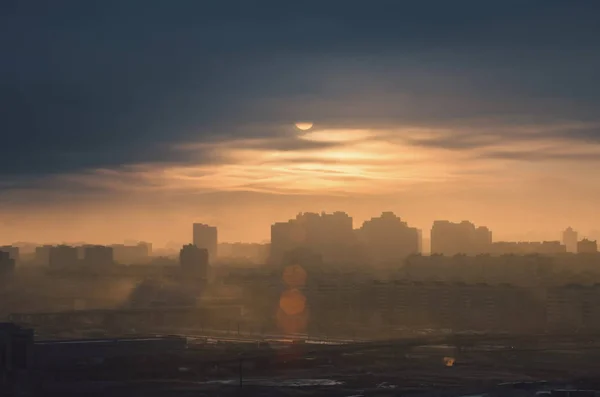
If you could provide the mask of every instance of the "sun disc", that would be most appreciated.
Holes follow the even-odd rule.
[[[300,130],[305,131],[309,130],[313,127],[313,123],[311,122],[299,122],[295,123],[296,128],[297,128]]]

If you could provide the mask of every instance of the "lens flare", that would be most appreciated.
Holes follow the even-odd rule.
[[[303,312],[306,306],[306,298],[300,290],[296,289],[285,290],[281,295],[280,300],[280,307],[283,311],[285,313],[289,315],[295,315],[299,314]]]
[[[306,284],[307,274],[303,267],[299,265],[290,265],[285,268],[282,277],[285,284],[290,288],[301,288]]]

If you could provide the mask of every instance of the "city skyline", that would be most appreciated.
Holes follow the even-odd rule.
[[[118,241],[132,239],[155,242],[160,245],[172,241],[187,241],[187,230],[191,219],[219,225],[224,241],[259,242],[268,239],[268,228],[273,221],[292,217],[298,212],[343,211],[353,214],[355,221],[360,223],[370,218],[374,214],[373,208],[380,208],[402,214],[404,219],[416,227],[425,230],[435,219],[450,219],[456,221],[468,219],[478,224],[485,224],[496,231],[497,235],[508,240],[537,240],[557,238],[556,233],[569,225],[589,236],[600,235],[599,228],[587,214],[595,212],[595,207],[587,209],[584,217],[570,217],[569,211],[579,206],[568,206],[548,211],[549,217],[542,214],[500,211],[510,205],[506,203],[495,211],[495,221],[490,220],[487,203],[470,201],[470,208],[459,213],[448,204],[433,206],[432,197],[417,200],[412,193],[407,192],[404,199],[355,195],[333,197],[296,195],[292,196],[267,195],[259,193],[236,193],[232,196],[224,193],[179,195],[175,198],[188,204],[179,208],[179,201],[170,202],[171,197],[157,194],[167,202],[151,204],[143,201],[128,209],[99,211],[81,203],[73,203],[68,215],[57,211],[45,212],[38,208],[24,213],[17,212],[1,216],[0,241],[7,243],[18,241],[56,241],[56,237],[60,235],[59,241],[75,241],[84,240],[105,243],[115,242],[115,230],[119,234]],[[430,209],[420,212],[408,210],[417,206],[422,206],[432,202]],[[548,201],[538,202],[540,207],[548,206]],[[536,201],[528,195],[521,200]],[[467,197],[469,191],[464,191],[462,196]],[[239,218],[246,219],[242,224]],[[191,204],[193,199],[196,209]],[[239,202],[246,203],[240,207]]]
[[[0,7],[0,134],[0,395],[208,395],[420,396],[599,397],[600,319],[600,105],[600,0],[421,0],[175,0],[31,1],[7,0]]]
[[[107,243],[79,241],[54,241],[48,242],[22,241],[14,241],[3,245],[9,250],[12,244],[37,246],[85,246],[97,244],[104,244],[119,249],[125,248],[135,250],[123,255],[139,255],[140,251],[151,252],[153,246],[162,249],[178,250],[181,245],[193,244],[200,248],[206,248],[211,253],[211,257],[216,258],[217,246],[228,245],[232,247],[236,245],[258,245],[271,244],[275,226],[285,226],[300,219],[315,217],[325,219],[324,217],[335,219],[338,215],[347,218],[348,228],[353,233],[350,237],[354,239],[366,232],[365,228],[369,227],[375,235],[366,239],[374,240],[370,243],[375,244],[377,239],[386,238],[377,228],[386,223],[393,222],[387,226],[397,223],[407,230],[413,230],[418,236],[418,252],[433,252],[431,245],[436,227],[440,230],[443,225],[451,234],[459,232],[462,228],[467,234],[464,240],[457,240],[449,243],[452,250],[468,254],[473,248],[477,252],[483,252],[474,247],[494,243],[517,243],[559,242],[566,247],[567,252],[576,252],[577,245],[582,241],[596,242],[600,236],[598,232],[583,233],[569,226],[549,238],[535,239],[508,239],[498,235],[494,230],[485,225],[477,225],[469,220],[464,219],[459,221],[444,219],[434,220],[429,228],[420,229],[409,224],[406,220],[392,211],[384,211],[361,222],[356,220],[352,215],[343,211],[324,211],[312,212],[297,212],[294,218],[272,222],[269,227],[270,231],[268,238],[260,241],[229,241],[221,239],[217,235],[221,236],[221,230],[220,226],[196,222],[192,223],[192,233],[179,242],[171,240],[163,247],[152,242],[133,239],[126,239],[120,242],[113,240]],[[476,233],[471,237],[466,237],[472,233]]]

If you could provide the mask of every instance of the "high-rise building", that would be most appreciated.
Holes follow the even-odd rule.
[[[598,251],[597,241],[595,240],[589,240],[585,238],[584,239],[578,242],[577,245],[577,253],[597,253]]]
[[[193,245],[199,248],[206,249],[208,252],[209,263],[212,263],[216,260],[218,252],[218,234],[217,227],[211,226],[206,224],[198,223],[193,223]]]
[[[455,223],[447,221],[434,221],[431,233],[431,254],[441,254],[450,256],[458,254],[475,255],[489,253],[492,245],[492,233],[487,227],[478,227],[477,229],[473,223],[466,221]]]
[[[84,261],[85,265],[90,266],[99,267],[112,265],[114,262],[114,258],[113,251],[112,247],[97,245],[90,246],[84,246]]]
[[[182,247],[179,258],[182,271],[185,275],[197,278],[206,279],[208,275],[209,253],[206,248],[200,248],[195,245],[189,244]]]
[[[115,261],[122,264],[128,264],[143,263],[149,261],[149,258],[151,250],[151,244],[142,242],[134,245],[115,244],[110,246],[113,250],[114,258]]]
[[[15,268],[15,260],[10,257],[9,253],[4,251],[0,251],[0,281],[11,276],[14,272]]]
[[[376,264],[391,263],[399,264],[409,255],[420,253],[420,234],[418,229],[410,227],[392,212],[383,212],[380,217],[373,218],[364,222],[361,228],[357,232],[361,243],[364,244],[368,262]]]
[[[286,254],[288,252],[301,247],[306,244],[306,234],[302,226],[294,220],[291,220],[286,222],[280,222],[274,223],[271,227],[271,234],[270,257],[272,262],[280,263]]]
[[[8,252],[9,255],[11,259],[12,259],[17,263],[19,262],[20,256],[20,251],[19,247],[15,246],[7,245],[5,246],[0,246],[0,251]]]
[[[356,237],[354,232],[352,218],[347,214],[339,211],[330,214],[326,213],[299,213],[296,218],[288,221],[273,224],[271,228],[271,262],[280,263],[287,251],[299,248],[307,249],[322,256],[324,263],[341,263],[355,260]]]
[[[475,229],[474,239],[473,244],[473,251],[477,254],[489,253],[492,243],[492,232],[488,228],[484,226],[480,226]]]
[[[70,267],[74,266],[78,264],[78,255],[77,248],[65,245],[60,245],[51,247],[49,251],[49,266],[53,268]]]
[[[34,258],[36,264],[45,266],[49,264],[49,258],[50,250],[52,246],[50,245],[46,245],[42,246],[39,246],[35,248],[35,254]]]
[[[567,229],[563,231],[562,237],[562,241],[565,246],[566,246],[567,252],[577,252],[578,238],[578,233],[570,227],[567,228]]]

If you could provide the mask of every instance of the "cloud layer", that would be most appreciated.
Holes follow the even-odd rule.
[[[429,0],[408,6],[392,1],[365,2],[345,1],[284,3],[279,1],[179,2],[172,4],[156,1],[144,1],[144,7],[111,0],[94,5],[73,1],[46,6],[15,2],[3,9],[3,46],[8,54],[0,67],[0,96],[5,144],[12,149],[0,159],[2,178],[53,174],[151,162],[188,162],[170,149],[173,143],[265,137],[271,138],[281,132],[280,125],[302,118],[339,128],[372,128],[386,126],[467,124],[473,120],[495,123],[594,121],[598,97],[600,59],[595,48],[594,2],[506,1],[494,5],[473,1],[450,2]],[[558,130],[565,138],[599,140],[597,128],[578,135]]]
[[[513,221],[569,208],[573,201],[581,211],[570,215],[585,221],[592,202],[600,197],[595,185],[600,143],[600,54],[597,50],[599,4],[595,1],[507,0],[499,2],[430,0],[408,3],[395,0],[206,1],[86,2],[67,0],[46,5],[11,0],[0,8],[0,117],[4,151],[0,157],[0,199],[7,213],[18,207],[41,212],[44,206],[107,205],[119,201],[125,213],[146,200],[152,208],[170,205],[184,196],[189,209],[202,199],[204,208],[217,208],[224,202],[251,204],[261,219],[281,215],[257,209],[269,194],[285,208],[300,209],[308,194],[315,206],[327,207],[326,195],[359,210],[358,195],[371,207],[401,203],[405,211],[422,212],[435,208],[430,216],[477,217],[484,223],[487,207],[524,208]],[[292,124],[300,119],[316,123],[313,131],[299,132]],[[416,218],[424,227],[430,219]],[[496,218],[499,225],[510,217]]]

